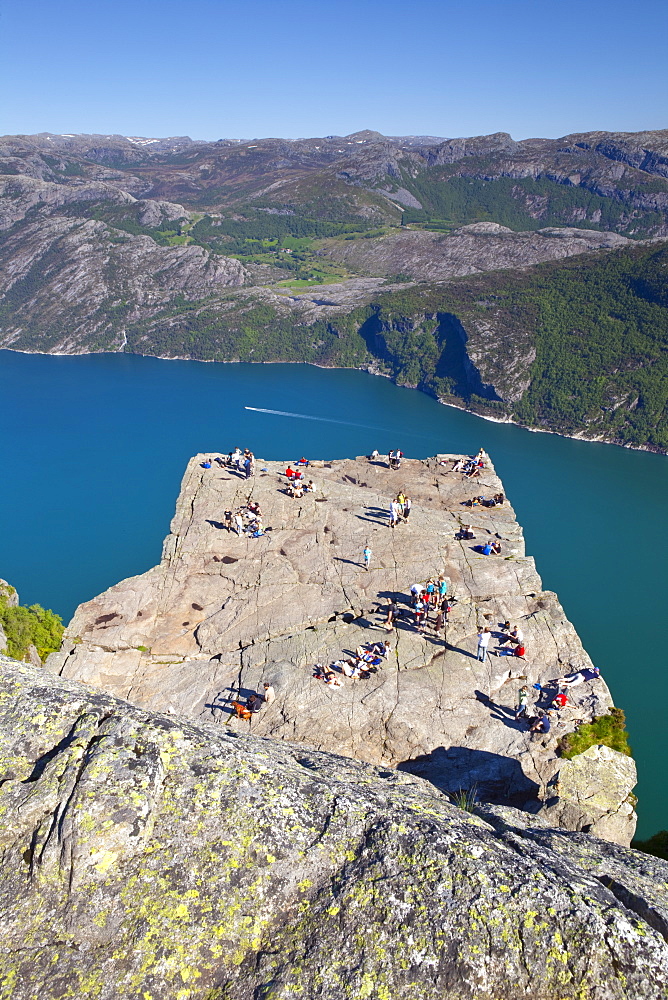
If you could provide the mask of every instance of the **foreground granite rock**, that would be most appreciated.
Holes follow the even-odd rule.
[[[428,783],[410,775],[279,742],[150,713],[50,673],[2,658],[0,713],[0,801],[3,856],[0,889],[1,997],[19,1000],[83,997],[99,1000],[256,1000],[262,998],[489,1000],[659,1000],[668,990],[667,863],[586,836],[556,831],[516,810],[491,810],[485,820],[458,809]]]
[[[531,737],[514,712],[519,685],[542,683],[591,663],[555,595],[544,591],[511,506],[469,509],[464,502],[476,494],[490,495],[504,489],[491,464],[472,482],[453,472],[450,459],[406,460],[400,472],[364,459],[314,463],[308,471],[318,490],[299,501],[286,496],[282,463],[259,461],[255,477],[247,481],[229,469],[204,469],[201,454],[190,460],[160,566],[116,586],[78,609],[66,632],[61,652],[48,658],[49,669],[98,686],[147,708],[227,724],[241,731],[296,741],[379,765],[413,770],[449,791],[475,786],[481,798],[535,809],[555,800],[554,779],[562,763],[556,754],[556,741],[580,721],[606,712],[613,702],[603,680],[575,688],[573,701],[547,738]],[[456,600],[443,637],[421,634],[406,620],[392,634],[392,654],[368,680],[349,680],[334,691],[312,676],[315,663],[327,664],[361,644],[387,637],[382,625],[388,597],[407,607],[410,584],[445,572]],[[616,782],[604,809],[560,810],[561,822],[629,844],[636,819],[628,798],[635,781],[634,762],[627,760],[627,784]],[[526,635],[526,660],[496,655],[483,664],[476,659],[476,633],[487,624],[495,633],[506,619],[520,624]],[[223,528],[223,511],[245,504],[250,495],[261,504],[269,531],[263,538],[239,537]],[[232,700],[262,689],[264,681],[273,684],[277,698],[249,723],[233,719]],[[386,518],[389,501],[402,488],[414,500],[410,519],[392,531]],[[501,540],[501,557],[483,556],[474,548],[489,538]],[[474,525],[475,540],[461,541],[457,535],[463,522]],[[360,564],[367,541],[374,552],[369,573]]]

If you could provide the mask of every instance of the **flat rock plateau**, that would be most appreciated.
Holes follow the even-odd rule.
[[[544,591],[510,504],[470,509],[467,499],[504,491],[491,463],[472,481],[452,471],[453,456],[405,461],[398,472],[382,461],[362,459],[312,463],[305,476],[315,480],[316,491],[296,500],[287,495],[283,463],[258,461],[253,479],[215,463],[207,470],[201,454],[189,462],[160,566],[123,582],[78,608],[65,634],[62,649],[46,661],[51,672],[92,685],[144,708],[218,726],[218,730],[285,740],[394,770],[412,771],[450,794],[466,790],[485,801],[522,808],[564,828],[588,832],[621,844],[629,844],[636,824],[631,793],[636,777],[632,758],[597,747],[571,762],[557,756],[557,740],[580,722],[606,713],[613,703],[602,679],[580,685],[548,736],[529,735],[526,724],[515,720],[518,687],[546,682],[592,664],[554,594]],[[445,573],[454,602],[444,635],[422,634],[405,618],[391,635],[391,654],[367,679],[344,678],[340,688],[331,688],[313,676],[315,664],[330,664],[368,642],[384,639],[385,608],[390,597],[408,611],[411,584]],[[507,620],[520,625],[526,637],[526,660],[493,654],[484,664],[476,659],[477,633],[486,625],[501,639],[500,625]],[[251,498],[260,503],[268,533],[261,537],[240,537],[224,528],[223,513],[245,505]],[[248,722],[235,717],[231,702],[261,689],[268,681],[277,696]],[[392,530],[388,517],[389,502],[402,489],[414,501],[410,518]],[[501,541],[501,555],[485,557],[475,549],[489,539]],[[472,524],[476,539],[460,541],[459,532],[464,522]],[[371,569],[365,572],[361,553],[367,543],[372,548]],[[534,699],[547,698],[531,686]]]

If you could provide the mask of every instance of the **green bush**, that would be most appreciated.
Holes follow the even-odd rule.
[[[632,840],[631,847],[642,852],[650,854],[662,859],[668,860],[668,830],[662,830],[657,833],[645,841],[637,840]]]
[[[8,607],[6,595],[0,594],[0,622],[7,638],[7,654],[20,661],[25,658],[31,645],[35,646],[42,661],[52,652],[60,647],[64,627],[61,618],[52,611],[44,608],[37,604],[27,607],[19,605]]]
[[[566,735],[559,740],[558,747],[561,756],[566,759],[571,759],[577,755],[583,753],[594,745],[602,744],[631,757],[631,749],[628,743],[628,733],[625,727],[625,715],[622,709],[612,708],[610,714],[597,717],[590,723],[581,726],[573,732]]]

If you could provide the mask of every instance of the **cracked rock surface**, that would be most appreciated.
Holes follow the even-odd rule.
[[[532,736],[513,718],[519,685],[543,683],[591,663],[555,595],[544,591],[511,506],[469,509],[463,501],[477,494],[491,495],[504,489],[491,464],[473,481],[451,471],[452,462],[405,460],[400,472],[363,459],[314,463],[307,473],[318,489],[300,500],[286,496],[282,463],[258,461],[255,478],[246,480],[227,468],[202,469],[203,455],[189,461],[161,564],[140,576],[124,581],[78,609],[64,636],[62,650],[48,658],[48,669],[99,687],[145,708],[200,719],[237,731],[293,741],[379,765],[415,771],[449,792],[474,787],[481,798],[537,810],[547,801],[554,808],[556,776],[564,763],[556,754],[556,741],[580,721],[605,713],[613,703],[602,679],[581,685],[547,737]],[[407,617],[390,636],[392,654],[367,679],[344,679],[341,688],[331,688],[313,676],[315,663],[329,664],[364,643],[385,639],[384,609],[390,596],[408,611],[410,585],[443,572],[455,601],[443,636],[419,633]],[[618,777],[606,802],[581,790],[577,808],[560,808],[555,822],[629,844],[636,819],[628,798],[636,778],[632,759],[607,762]],[[526,636],[526,660],[493,654],[484,664],[476,660],[477,632],[486,625],[500,637],[499,625],[507,620],[520,625]],[[262,538],[239,537],[222,526],[223,512],[245,503],[250,495],[261,504],[268,533]],[[277,698],[246,723],[234,717],[231,701],[262,689],[264,681],[274,686]],[[410,494],[414,504],[408,522],[389,528],[388,502],[401,489]],[[501,540],[501,556],[482,556],[473,548],[489,538]],[[461,523],[472,523],[476,539],[462,542],[457,537]],[[367,542],[373,551],[369,573],[360,565]],[[547,697],[531,687],[533,697],[545,706]]]
[[[660,1000],[668,990],[667,900],[668,864],[580,833],[566,833],[515,809],[489,806],[483,818],[458,809],[430,784],[413,775],[218,727],[214,724],[151,713],[72,681],[0,656],[0,799],[2,844],[0,994],[13,1000],[95,997],[99,1000],[256,1000],[262,998],[457,1000]]]

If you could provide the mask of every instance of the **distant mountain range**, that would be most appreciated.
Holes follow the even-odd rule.
[[[664,396],[643,394],[637,380],[649,377],[653,387],[664,377],[665,352],[655,342],[665,329],[665,294],[661,290],[663,239],[668,238],[668,130],[638,133],[595,132],[516,142],[506,133],[470,138],[388,137],[372,131],[309,139],[201,140],[107,135],[19,135],[0,138],[0,346],[42,351],[134,350],[142,353],[232,360],[300,360],[369,366],[456,403],[531,425],[660,449],[668,448]],[[538,345],[546,331],[546,300],[558,285],[577,301],[583,357],[590,339],[612,323],[596,370],[584,377],[559,369],[560,393],[528,405],[538,385],[549,384]],[[382,316],[390,299],[412,304],[405,316],[390,321],[424,333],[419,347],[390,348],[388,339],[369,335],[369,316]],[[467,289],[483,282],[496,290],[482,322],[462,307]],[[461,328],[470,378],[464,380],[452,323],[446,337],[440,317],[453,314]],[[515,302],[520,289],[535,300],[533,310],[495,311],[506,290]],[[523,331],[515,374],[508,383],[508,330]],[[573,332],[550,327],[552,341]],[[602,267],[608,275],[605,294],[597,277]],[[617,323],[627,324],[617,346]],[[457,354],[457,375],[447,367]],[[577,264],[555,262],[578,255]],[[600,378],[611,382],[600,395]],[[639,322],[649,308],[652,321]],[[501,341],[506,356],[495,357]]]

